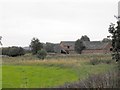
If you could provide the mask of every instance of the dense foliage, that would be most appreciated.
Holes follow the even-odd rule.
[[[56,46],[52,43],[46,43],[45,50],[48,52],[54,52],[54,46]]]
[[[102,42],[111,42],[111,39],[107,38],[103,38]]]
[[[120,21],[117,21],[117,27],[115,27],[114,28],[115,24],[111,24],[109,27],[109,31],[112,35],[112,45],[113,49],[112,47],[113,54],[112,55],[113,59],[117,60],[115,61],[118,62],[118,69],[117,67],[118,73],[117,71],[118,74],[116,75],[120,76]],[[118,80],[116,81],[118,84],[119,87],[120,85],[120,77],[116,79]]]
[[[112,45],[113,49],[112,47],[113,55],[112,53],[113,59],[117,60],[115,61],[120,61],[120,21],[117,22],[117,27],[115,27],[115,24],[111,24],[109,27],[109,31],[112,35]]]
[[[90,41],[90,39],[87,35],[83,35],[85,36],[82,36],[80,40],[85,41]]]
[[[33,54],[37,54],[37,52],[43,48],[43,44],[41,43],[40,43],[39,39],[35,38],[34,37],[31,41],[30,45],[32,53]]]
[[[13,57],[18,56],[24,55],[25,53],[24,49],[22,47],[18,47],[14,46],[12,47],[2,48],[2,55],[5,55]]]
[[[75,51],[80,54],[81,54],[82,50],[85,49],[85,46],[83,45],[83,41],[79,39],[75,42]]]
[[[44,59],[46,57],[47,53],[45,50],[42,49],[37,52],[37,57],[40,59]]]

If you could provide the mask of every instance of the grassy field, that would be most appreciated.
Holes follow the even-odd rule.
[[[105,63],[101,63],[96,65],[93,65],[89,62],[94,59],[104,61],[102,60],[107,61],[111,60],[111,56],[107,54],[106,55],[98,54],[94,55],[69,55],[65,56],[65,55],[60,56],[48,57],[44,60],[40,60],[35,57],[36,56],[28,55],[17,57],[5,57],[3,58],[2,75],[2,87],[5,88],[38,88],[56,87],[64,84],[70,82],[75,82],[78,80],[82,80],[92,74],[96,74],[103,73],[114,68],[115,64],[114,62],[113,62],[109,64]]]

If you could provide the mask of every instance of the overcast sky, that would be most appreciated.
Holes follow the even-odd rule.
[[[74,41],[81,37],[82,35],[86,35],[93,41],[98,40],[96,41],[101,40],[109,35],[108,30],[109,25],[111,22],[116,23],[116,19],[113,16],[118,14],[118,0],[1,0],[0,3],[0,36],[3,36],[2,40],[3,46],[27,46],[31,43],[30,42],[33,37],[37,37],[40,41],[45,43],[47,42],[58,43],[61,41]]]

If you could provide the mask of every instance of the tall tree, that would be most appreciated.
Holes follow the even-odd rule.
[[[82,40],[78,39],[75,43],[75,51],[80,54],[81,54],[82,50],[86,48],[85,47]]]
[[[54,52],[54,46],[56,46],[52,43],[48,43],[47,41],[45,48],[46,51],[49,52]]]
[[[111,39],[107,38],[103,38],[102,42],[111,42]]]
[[[109,27],[109,31],[112,35],[112,44],[113,50],[112,48],[113,54],[112,55],[115,60],[120,62],[120,21],[117,21],[117,27],[115,27],[115,24],[111,24]]]
[[[85,36],[82,36],[80,40],[85,41],[90,41],[90,39],[87,35],[83,35]]]
[[[43,48],[43,44],[41,43],[40,43],[39,39],[35,38],[34,37],[31,41],[30,45],[32,53],[33,54],[37,54],[37,52]]]

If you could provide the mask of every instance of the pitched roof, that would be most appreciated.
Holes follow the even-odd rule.
[[[75,41],[62,41],[59,43],[63,43],[65,45],[70,45],[74,46],[75,45]]]
[[[109,43],[109,42],[95,41],[83,41],[83,43],[86,48],[86,49],[90,50],[99,49],[104,49]],[[70,45],[68,46],[73,46],[74,48],[75,44],[75,41],[61,41],[61,43],[67,46]]]
[[[62,41],[59,43],[65,43],[70,44],[70,43],[74,44],[76,42],[74,41]]]
[[[91,49],[89,50],[94,49],[104,49],[108,44],[108,42],[96,41],[89,41],[91,42],[87,41],[84,41],[83,44],[85,45],[86,49]]]
[[[61,48],[62,49],[60,45],[61,44],[55,44],[54,47],[54,52],[60,52]]]

